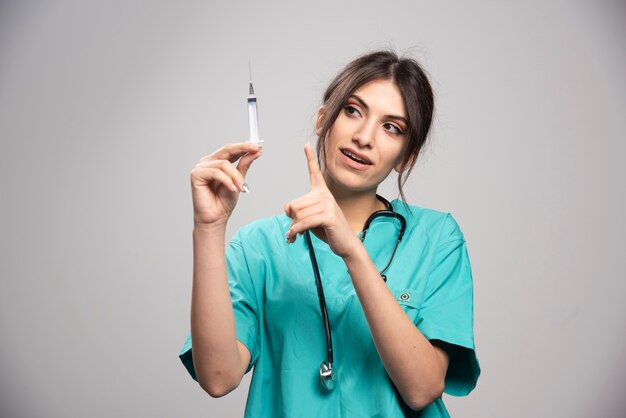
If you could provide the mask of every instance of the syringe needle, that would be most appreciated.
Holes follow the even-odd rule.
[[[251,74],[251,63],[249,60],[249,78],[250,82],[249,87],[249,93],[250,95],[254,95],[254,91]]]

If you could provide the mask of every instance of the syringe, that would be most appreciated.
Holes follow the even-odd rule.
[[[249,68],[250,72],[249,95],[247,98],[248,107],[249,125],[249,142],[257,144],[261,144],[264,142],[259,139],[258,123],[258,119],[257,100],[254,91],[251,74],[251,68]]]

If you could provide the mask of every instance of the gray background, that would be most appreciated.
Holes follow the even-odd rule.
[[[1,193],[0,336],[0,414],[4,417],[104,417],[241,416],[244,407],[249,375],[235,392],[219,400],[210,399],[187,375],[176,356],[189,328],[192,210],[188,175],[198,160],[224,143],[247,139],[246,97],[249,59],[259,98],[261,134],[267,149],[247,178],[253,193],[242,196],[228,233],[251,220],[281,212],[282,204],[307,192],[308,183],[302,144],[313,137],[313,120],[323,89],[340,67],[366,50],[389,46],[417,57],[428,69],[438,100],[432,140],[407,187],[409,202],[453,213],[466,235],[475,278],[475,334],[483,375],[469,398],[445,398],[452,415],[462,417],[621,417],[626,406],[625,276],[623,268],[626,202],[624,190],[626,121],[626,7],[619,1],[433,2],[363,1],[270,2],[58,1],[54,2],[4,1],[0,4],[0,181]],[[396,197],[392,181],[383,186],[386,197]]]

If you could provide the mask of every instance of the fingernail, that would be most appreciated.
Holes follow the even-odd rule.
[[[230,187],[233,192],[236,192],[237,190],[237,189],[234,183],[230,185],[232,186]]]
[[[241,188],[244,193],[249,193],[250,189],[249,190],[249,186],[246,182],[242,183],[242,187]]]

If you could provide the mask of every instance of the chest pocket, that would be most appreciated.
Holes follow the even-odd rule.
[[[421,295],[417,289],[402,289],[390,288],[390,290],[394,296],[397,302],[404,310],[412,321],[413,323],[417,322],[419,312],[421,304]]]

